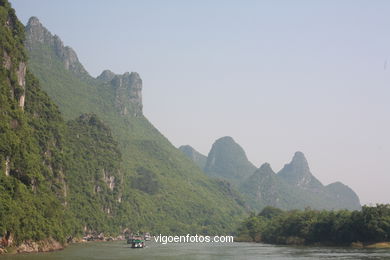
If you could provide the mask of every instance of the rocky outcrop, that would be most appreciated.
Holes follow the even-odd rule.
[[[25,99],[25,95],[26,89],[25,91],[26,83],[26,62],[22,61],[18,62],[15,64],[12,63],[12,59],[11,58],[6,51],[5,52],[4,50],[2,60],[3,58],[2,64],[5,69],[10,71],[15,72],[17,80],[18,87],[17,91],[15,87],[11,89],[11,97],[14,98],[16,97],[19,105],[22,109],[23,110],[24,109]],[[17,95],[14,94],[17,93]]]
[[[187,157],[197,164],[199,168],[203,170],[205,168],[207,160],[207,157],[204,155],[195,150],[194,148],[189,145],[184,145],[179,147],[179,150],[183,152]]]
[[[6,156],[5,163],[5,175],[8,176],[10,175],[10,157],[8,156]]]
[[[26,31],[26,46],[28,49],[39,48],[38,44],[49,45],[57,57],[61,60],[67,70],[71,71],[79,75],[88,75],[88,73],[83,66],[79,61],[76,53],[73,49],[68,46],[64,46],[63,42],[61,40],[57,35],[53,35],[42,25],[37,17],[31,17],[28,22],[25,29]]]
[[[28,22],[27,26],[26,27],[26,39],[27,43],[32,44],[35,42],[45,43],[49,43],[50,45],[54,45],[54,38],[52,34],[42,25],[37,17],[31,17]],[[31,47],[31,45],[28,46]]]
[[[109,172],[104,169],[103,170],[103,177],[104,181],[107,185],[110,190],[113,191],[115,187],[115,176],[110,175]]]
[[[97,77],[97,81],[98,80],[105,82],[110,82],[116,75],[115,73],[109,70],[105,70]]]
[[[25,86],[26,68],[26,63],[24,62],[20,62],[19,65],[17,72],[17,78],[18,84],[19,86],[22,90],[19,96],[19,107],[23,108],[22,109],[22,110],[24,109],[25,99],[25,91],[26,93]]]
[[[129,73],[127,72],[122,75],[117,75],[112,79],[111,83],[115,90],[116,94],[116,98],[115,103],[117,108],[122,115],[126,115],[130,113],[132,115],[136,117],[142,116],[142,111],[143,107],[142,102],[142,81],[138,73],[134,72]]]
[[[12,232],[8,231],[6,232],[4,233],[6,234],[0,234],[1,239],[0,242],[0,248],[3,247],[3,248],[5,247],[9,247],[13,246],[14,236],[14,234]]]
[[[127,72],[122,75],[118,75],[108,70],[104,70],[96,79],[109,85],[109,87],[113,89],[115,96],[115,105],[117,109],[121,115],[130,115],[136,117],[140,117],[143,115],[142,94],[142,80],[137,72]]]
[[[43,252],[47,252],[52,251],[59,250],[64,248],[64,245],[53,239],[46,239],[48,240],[36,241],[38,242],[32,241],[26,241],[24,242],[15,249],[19,253],[26,253]]]

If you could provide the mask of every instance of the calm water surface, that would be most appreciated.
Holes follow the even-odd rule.
[[[152,242],[147,243],[147,247],[143,249],[132,249],[123,241],[115,241],[113,242],[93,242],[81,244],[74,244],[61,251],[46,253],[24,254],[0,256],[0,260],[53,260],[76,259],[84,260],[123,259],[390,259],[390,249],[363,249],[341,248],[307,247],[297,247],[268,245],[255,243],[231,243],[222,244],[218,243],[202,244],[189,243],[187,244],[170,244],[164,245]]]

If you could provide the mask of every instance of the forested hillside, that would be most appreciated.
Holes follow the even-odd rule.
[[[6,242],[18,244],[25,240],[42,240],[50,237],[63,242],[66,235],[72,233],[72,227],[73,213],[64,207],[66,200],[66,190],[64,170],[65,166],[64,155],[66,126],[57,107],[40,88],[38,82],[26,67],[27,56],[23,46],[24,36],[24,27],[18,20],[14,11],[6,1],[0,1],[0,53],[1,57],[0,78],[0,156],[1,169],[0,180],[0,232]]]

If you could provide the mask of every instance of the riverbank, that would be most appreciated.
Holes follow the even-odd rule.
[[[88,236],[83,238],[73,238],[65,243],[61,243],[53,239],[47,239],[39,241],[26,241],[17,246],[12,246],[0,248],[0,254],[9,254],[28,253],[32,253],[47,252],[63,250],[64,249],[71,244],[84,243],[94,242],[98,242],[117,241],[124,240],[124,236],[112,237],[110,236],[97,239],[93,237]]]
[[[390,242],[383,242],[371,243],[366,243],[356,242],[351,244],[351,246],[355,248],[364,248],[381,249],[385,249],[390,248]]]
[[[36,241],[26,241],[15,247],[14,246],[2,248],[0,248],[0,254],[8,254],[25,253],[29,253],[46,252],[55,251],[64,249],[67,245],[68,244],[63,244],[53,239],[44,239],[46,240]]]

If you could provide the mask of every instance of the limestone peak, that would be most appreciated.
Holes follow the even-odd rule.
[[[323,186],[320,181],[313,176],[311,172],[307,161],[303,153],[298,151],[294,155],[290,163],[285,165],[282,170],[277,174],[291,184],[302,187],[309,188],[314,188]]]
[[[115,104],[120,113],[123,115],[131,114],[132,116],[139,117],[143,115],[142,94],[142,80],[138,73],[134,72],[127,72],[122,75],[117,75],[113,76],[108,72],[106,72],[106,76],[112,77],[110,84],[114,88],[116,96],[115,99]]]
[[[307,160],[305,156],[302,152],[298,151],[294,153],[294,155],[291,163],[295,165],[296,166],[304,168],[309,168]]]
[[[111,81],[116,75],[115,73],[107,69],[103,71],[97,78],[97,79],[102,81],[107,82]]]
[[[80,76],[81,75],[89,75],[82,65],[79,61],[76,53],[71,47],[65,46],[59,36],[55,35],[52,35],[48,29],[44,27],[37,17],[33,16],[29,20],[25,28],[26,38],[26,45],[27,49],[31,50],[35,48],[41,48],[40,44],[46,46],[52,49],[55,55],[61,60],[63,64],[66,69],[75,73]]]
[[[274,173],[272,169],[270,164],[266,162],[267,163],[262,164],[259,169],[260,170],[265,172],[265,171]]]

